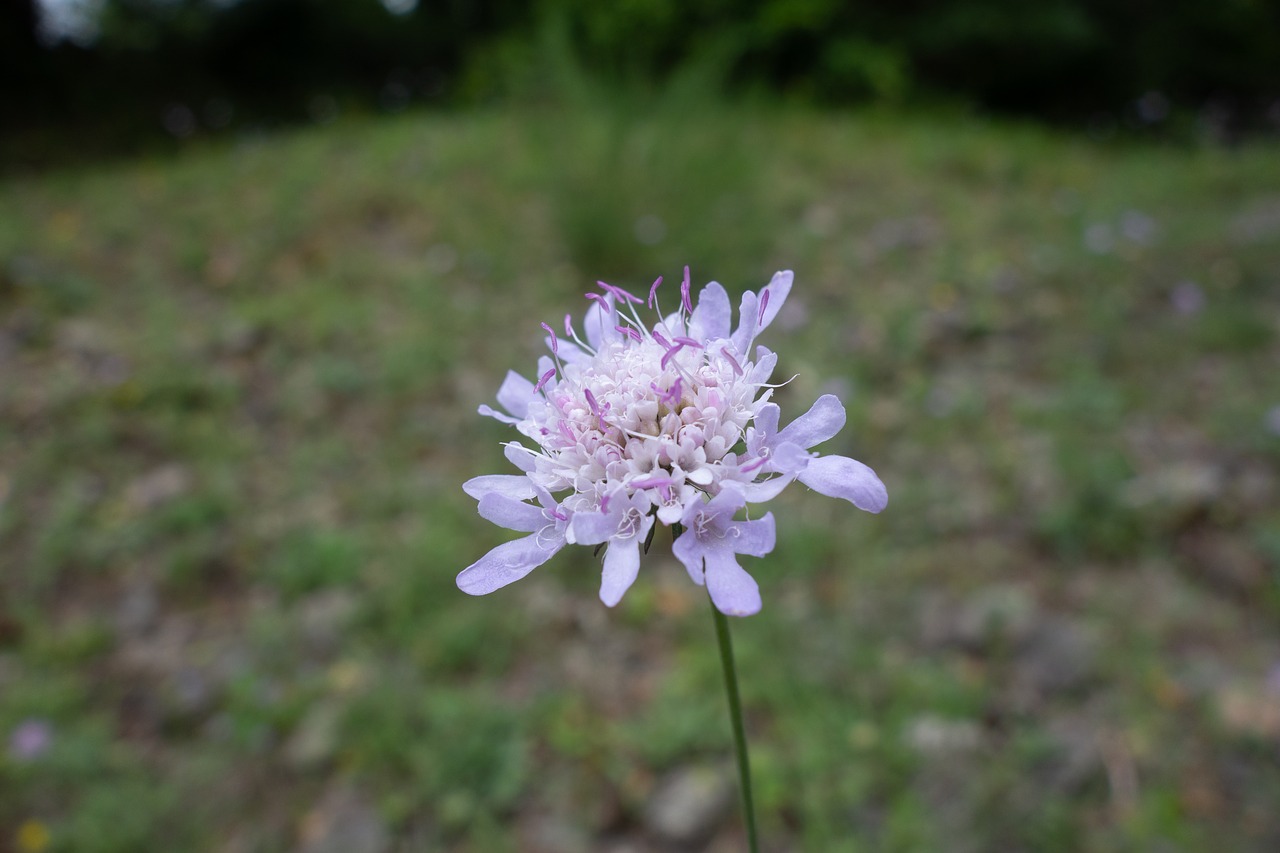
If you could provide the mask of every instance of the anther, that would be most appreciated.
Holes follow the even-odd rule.
[[[649,294],[647,306],[651,309],[656,309],[656,293],[663,280],[663,276],[658,276],[652,285]]]
[[[534,393],[539,392],[550,379],[554,376],[556,372],[555,368],[551,368],[543,374],[534,388]]]
[[[730,362],[737,376],[742,376],[744,372],[741,366],[729,351],[727,347],[722,347],[720,351],[723,356]]]
[[[690,269],[687,264],[684,268],[684,276],[681,288],[681,294],[682,304],[685,311],[691,314],[693,310],[690,297]]]

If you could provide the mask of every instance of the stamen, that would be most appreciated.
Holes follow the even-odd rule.
[[[656,310],[656,293],[663,280],[663,276],[659,276],[652,285],[649,294],[647,305],[647,307],[653,310]]]
[[[553,367],[544,373],[534,388],[534,393],[539,392],[543,387],[555,374],[557,372]]]
[[[764,465],[768,461],[768,457],[762,454],[749,464],[740,467],[739,470],[742,473],[749,473],[758,469]]]
[[[685,344],[677,343],[670,348],[662,358],[660,364],[662,369],[666,369],[673,358],[684,348]]]
[[[543,329],[547,331],[551,339],[551,349],[554,355],[558,355],[558,341],[555,333],[547,323],[544,322],[540,324]],[[566,314],[566,319],[569,317]]]
[[[614,295],[615,299],[622,302],[633,303],[638,303],[642,301],[624,289],[601,281],[597,281],[597,285]]]
[[[610,500],[610,494],[605,493],[601,500],[600,508],[602,512],[607,513]]]
[[[597,418],[600,417],[601,413],[600,409],[595,397],[590,389],[584,389],[584,395],[589,406],[592,412]]]
[[[691,338],[682,336],[674,338],[674,341],[679,344],[686,346],[692,346],[699,349],[705,348],[705,345]]]
[[[666,349],[670,349],[672,345],[662,334],[655,329],[650,333],[654,340]]]
[[[682,304],[686,312],[692,314],[693,310],[690,297],[690,269],[687,264],[684,268],[684,276],[681,288],[681,294]]]
[[[602,310],[608,313],[611,312],[611,307],[605,298],[599,294],[593,293],[585,294],[586,298],[594,300],[601,306]]]
[[[743,369],[738,362],[729,351],[727,347],[722,347],[720,351],[723,356],[731,363],[736,375],[740,376],[744,375]]]
[[[766,287],[762,293],[761,299],[759,307],[758,324],[763,324],[763,320],[770,296],[770,292]]]
[[[564,320],[565,335],[572,338],[575,337],[572,326],[572,321],[571,314],[566,313]]]
[[[642,338],[637,330],[629,326],[617,325],[615,329],[624,334],[638,343],[642,342]]]

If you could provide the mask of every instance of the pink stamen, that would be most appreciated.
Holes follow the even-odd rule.
[[[598,303],[605,312],[611,312],[611,307],[606,299],[599,294],[593,293],[585,294],[586,298],[594,300]]]
[[[563,420],[558,422],[559,429],[562,435],[567,441],[570,444],[576,444],[576,439],[572,432]]]
[[[725,358],[729,360],[737,376],[742,376],[744,373],[743,369],[726,347],[722,347],[720,351]]]
[[[534,393],[538,393],[555,374],[556,372],[554,367],[544,373],[534,388]]]
[[[656,293],[663,280],[663,276],[659,276],[652,285],[650,290],[647,307],[654,310],[656,306]]]
[[[601,281],[597,281],[597,285],[603,288],[614,296],[616,300],[637,303],[642,301],[624,289]]]
[[[614,327],[615,329],[637,342],[641,342],[642,338],[637,330],[631,327],[619,325]]]
[[[558,355],[558,341],[555,333],[547,323],[544,322],[540,324],[543,329],[547,331],[551,339],[551,349],[554,355]]]
[[[758,469],[764,465],[768,460],[766,456],[761,455],[749,464],[742,466],[740,466],[739,471],[743,473],[749,473]]]
[[[568,516],[562,512],[558,506],[550,511],[553,517],[554,517],[558,520],[564,521],[568,519]]]
[[[758,324],[763,324],[764,315],[769,301],[770,292],[767,288],[762,291],[762,295],[759,307]]]
[[[662,369],[666,369],[671,361],[680,350],[684,348],[685,344],[676,344],[670,348],[662,358],[660,363]]]
[[[691,346],[700,349],[706,348],[703,344],[691,338],[682,336],[674,338],[674,342],[686,346]]]
[[[654,329],[651,334],[655,341],[665,348],[670,349],[672,345],[661,333]]]
[[[601,501],[601,511],[607,514],[610,500],[610,495],[606,493],[603,497]]]
[[[565,335],[571,338],[573,337],[572,322],[571,314],[566,313],[564,320]]]
[[[685,311],[691,314],[693,310],[690,297],[690,269],[687,264],[684,268],[684,278],[681,287],[681,294],[682,304]]]
[[[592,412],[595,416],[599,417],[601,413],[600,409],[595,397],[590,389],[584,389],[584,395],[589,406]]]

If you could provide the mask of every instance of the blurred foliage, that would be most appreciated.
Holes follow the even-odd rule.
[[[764,612],[733,626],[765,835],[772,848],[803,850],[1280,850],[1280,379],[1280,157],[1262,140],[1232,148],[1090,141],[1026,125],[865,109],[834,114],[716,100],[715,66],[683,66],[664,86],[598,80],[555,49],[539,58],[553,88],[535,106],[337,122],[287,133],[205,139],[174,155],[0,179],[0,244],[0,846],[7,851],[46,829],[50,851],[224,850],[520,850],[665,849],[650,814],[671,774],[726,766],[730,742],[706,601],[658,537],[625,601],[612,611],[598,603],[599,560],[570,548],[518,584],[480,600],[457,592],[455,573],[509,535],[482,520],[458,484],[479,473],[509,470],[499,443],[513,434],[476,414],[511,368],[528,373],[542,347],[538,322],[579,311],[598,277],[643,291],[657,274],[756,288],[777,268],[795,268],[798,285],[764,341],[780,354],[778,400],[791,418],[827,391],[847,401],[848,427],[822,449],[872,463],[890,489],[890,509],[873,518],[794,486],[776,500],[777,550],[748,566],[764,590]],[[711,850],[740,848],[735,819],[713,820]],[[34,722],[49,732],[38,750],[17,736]],[[555,45],[569,30],[549,25],[530,37]]]
[[[397,111],[411,104],[460,105],[507,95],[545,94],[565,80],[553,70],[575,63],[594,85],[659,88],[695,67],[721,94],[757,92],[824,104],[931,102],[939,100],[1054,119],[1180,128],[1194,115],[1230,131],[1266,127],[1280,93],[1280,5],[1249,0],[1149,4],[1080,0],[1022,3],[1015,0],[689,0],[631,0],[615,3],[568,0],[390,3],[369,0],[102,0],[95,23],[74,41],[42,40],[33,2],[15,2],[0,10],[0,69],[10,130],[89,123],[101,148],[137,138],[141,127],[183,138],[196,132],[304,119],[327,122],[341,109]]]

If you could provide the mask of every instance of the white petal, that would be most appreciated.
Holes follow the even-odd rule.
[[[505,458],[522,471],[527,472],[535,471],[536,465],[536,453],[516,442],[505,444],[504,451]]]
[[[794,474],[784,474],[769,479],[753,483],[739,484],[738,489],[747,502],[754,503],[766,502],[774,498],[784,490],[795,478]]]

